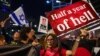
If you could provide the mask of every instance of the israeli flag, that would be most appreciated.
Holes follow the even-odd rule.
[[[11,16],[11,18],[14,22],[16,24],[21,26],[22,25],[29,26],[29,24],[25,17],[24,11],[23,11],[22,7],[19,7],[19,8],[14,11],[14,12],[9,15],[10,18]]]

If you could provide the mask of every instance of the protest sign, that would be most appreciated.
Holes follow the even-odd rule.
[[[80,2],[77,2],[73,4],[59,9],[51,11],[52,12],[49,12],[47,16],[51,25],[53,29],[57,35],[64,35],[64,33],[69,32],[72,30],[74,30],[78,28],[82,27],[94,21],[99,19],[99,18],[95,12],[94,11],[89,4],[83,1],[78,1]]]

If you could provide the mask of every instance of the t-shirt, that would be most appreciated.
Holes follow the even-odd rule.
[[[40,51],[40,56],[66,56],[66,49],[62,48],[59,50],[58,48],[54,48],[50,49],[52,48],[47,48],[46,50],[42,49]]]

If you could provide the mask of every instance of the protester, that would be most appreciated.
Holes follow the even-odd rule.
[[[80,33],[76,35],[79,35],[74,37],[77,39],[73,40],[69,40],[65,38],[64,39],[60,39],[62,46],[67,49],[72,51],[72,54],[70,55],[79,56],[92,56],[91,53],[93,47],[92,44],[95,44],[91,42],[93,41],[89,40],[89,36],[88,31],[86,28],[82,28],[78,30],[78,33]],[[76,34],[76,33],[75,32],[75,34]],[[69,38],[70,38],[70,37],[69,36]],[[74,50],[74,51],[73,52],[73,50]]]
[[[66,52],[66,49],[62,48],[60,44],[60,42],[56,35],[54,34],[49,34],[44,38],[43,42],[44,40],[43,44],[44,43],[41,50],[40,51],[40,56],[66,56],[68,53],[68,55],[72,53],[70,52]]]
[[[32,52],[32,51],[35,56],[39,56],[40,48],[41,48],[41,46],[37,38],[36,38],[34,29],[30,28],[30,27],[26,27],[21,30],[21,42],[25,45],[27,45],[27,44],[32,44],[33,47],[31,49],[33,49],[31,50],[32,52],[29,53],[29,55],[32,55]],[[32,50],[33,50],[33,51]],[[35,50],[35,51],[34,51]]]
[[[6,38],[2,35],[0,35],[0,46],[2,46],[6,44],[5,39]]]
[[[80,31],[81,32],[80,35],[81,39],[89,39],[89,33],[87,29],[88,28],[81,28]]]
[[[86,48],[88,49],[86,50],[89,50],[91,52],[96,43],[90,39],[88,29],[84,28],[81,28],[80,30],[81,34],[80,35],[81,41],[80,42],[80,46],[82,46]],[[92,36],[91,38],[96,38]]]
[[[4,19],[6,20],[1,20],[0,23],[0,34],[4,36],[5,37],[5,41],[9,44],[11,40],[12,39],[8,37],[11,37],[5,33],[8,33],[6,31],[7,29],[5,27],[6,22],[10,19],[8,18]]]
[[[14,39],[11,41],[11,45],[21,45],[22,44],[21,41],[20,34],[20,30],[19,32],[18,30],[14,32],[12,38]]]
[[[24,44],[32,44],[34,46],[39,45],[38,39],[36,38],[34,29],[33,29],[29,27],[26,27],[22,29],[21,32],[21,42]]]

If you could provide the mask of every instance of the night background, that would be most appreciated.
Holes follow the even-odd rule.
[[[51,11],[62,7],[70,5],[76,2],[81,1],[79,0],[0,0],[0,31],[0,35],[4,35],[4,37],[6,37],[3,41],[3,43],[5,39],[7,43],[6,42],[4,46],[1,46],[0,44],[0,56],[28,56],[25,54],[30,53],[31,50],[32,51],[36,51],[35,52],[31,52],[32,53],[34,53],[32,54],[32,56],[36,56],[37,55],[33,55],[35,53],[37,52],[39,48],[35,48],[39,46],[38,45],[36,46],[30,45],[31,43],[30,44],[29,42],[29,46],[25,44],[26,45],[23,45],[17,46],[15,42],[14,44],[16,45],[11,44],[13,45],[9,45],[13,39],[12,37],[13,37],[14,32],[21,32],[19,31],[23,29],[26,27],[22,26],[14,25],[14,23],[11,19],[11,18],[8,20],[6,22],[4,27],[1,27],[2,24],[1,23],[2,22],[9,17],[9,13],[10,14],[15,11],[15,10],[21,6],[22,6],[23,10],[25,14],[25,16],[29,23],[30,27],[32,27],[35,31],[35,38],[33,39],[38,38],[35,40],[37,43],[37,39],[43,39],[45,40],[44,36],[45,37],[49,36],[48,35],[43,33],[38,32],[38,28],[40,17],[41,16],[47,17],[46,16],[46,14]],[[90,48],[94,47],[92,48],[97,47],[97,42],[100,49],[100,24],[98,24],[95,26],[91,27],[91,29],[96,28],[98,26],[99,26],[99,29],[97,30],[95,30],[95,35],[93,30],[92,30],[93,32],[90,32],[92,37],[91,38],[95,36],[95,37],[99,39],[97,39],[91,40],[93,39],[85,40],[88,38],[81,40],[85,42],[82,42],[84,44],[80,44],[84,47],[88,48],[89,50],[91,49],[91,51],[94,55],[93,50],[93,49]],[[57,42],[63,45],[60,47],[64,46],[66,48],[68,44],[69,48],[71,48],[74,42],[72,41],[76,40],[75,42],[77,42],[75,43],[79,42],[81,43],[80,39],[77,41],[77,39],[75,39],[71,40],[71,42],[66,38],[68,35],[66,36],[62,36],[65,38],[63,44],[59,42],[58,41],[60,40],[55,41],[57,40],[53,41],[54,42],[56,43]],[[90,2],[96,11],[100,19],[100,0],[87,0],[89,4]],[[72,37],[69,39],[73,38],[76,38],[76,36],[82,37],[80,33],[80,31],[75,30],[75,32],[73,32],[70,34],[68,34]],[[57,48],[58,51],[57,52],[55,52],[55,54],[58,53],[58,52],[59,50],[60,52],[59,51],[60,55],[61,53],[60,54],[61,50],[63,48],[59,49]],[[52,28],[49,23],[48,28],[49,31]],[[98,54],[100,54],[100,50],[98,49],[99,50]],[[21,39],[18,40],[21,42]],[[71,50],[73,51],[73,49],[68,49]],[[85,56],[83,55],[84,53],[82,52],[82,55]],[[95,25],[95,23],[92,24]],[[59,39],[61,38],[56,38]],[[44,46],[44,41],[43,44]],[[21,17],[20,19],[22,19]],[[98,22],[100,22],[99,20]],[[72,29],[71,31],[73,31]],[[53,40],[52,38],[51,40]],[[54,50],[56,50],[55,48]],[[58,56],[60,56],[59,54]],[[95,56],[97,56],[96,54]],[[2,38],[1,39],[2,41]],[[69,42],[66,42],[67,41]]]

